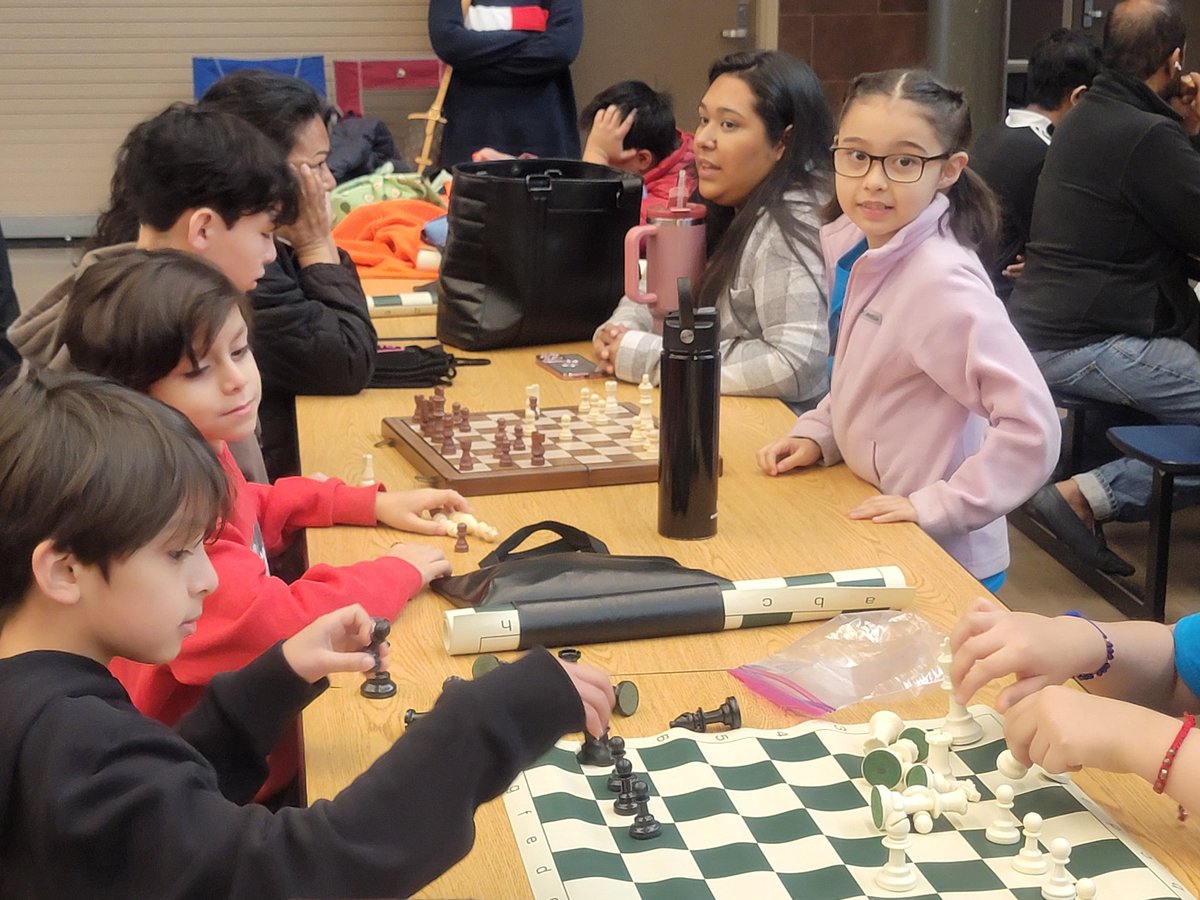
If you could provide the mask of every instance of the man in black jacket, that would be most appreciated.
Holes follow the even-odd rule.
[[[1184,74],[1185,23],[1177,0],[1125,0],[1114,9],[1106,25],[1103,53],[1104,71],[1055,133],[1037,191],[1026,268],[1009,301],[1010,313],[1052,388],[1140,409],[1165,422],[1200,422],[1200,314],[1188,278],[1200,277],[1200,73]],[[1107,549],[1095,524],[1111,519],[1145,521],[1152,476],[1149,466],[1123,458],[1040,491],[1030,501],[1029,510],[1089,563],[1106,572],[1131,575],[1134,567]],[[1200,502],[1200,479],[1176,480],[1176,505]]]

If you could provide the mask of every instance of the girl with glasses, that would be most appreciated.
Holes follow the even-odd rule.
[[[760,449],[756,462],[771,476],[820,462],[829,466],[841,460],[883,492],[849,511],[851,518],[879,523],[916,522],[990,590],[998,589],[1009,561],[1005,516],[1043,485],[1059,454],[1059,421],[1043,379],[997,297],[978,254],[993,247],[999,224],[998,203],[980,178],[967,168],[972,121],[963,94],[914,69],[858,75],[849,88],[832,150],[836,190],[821,235],[831,299],[831,321],[838,321],[830,394],[815,409],[801,416],[789,435]]]

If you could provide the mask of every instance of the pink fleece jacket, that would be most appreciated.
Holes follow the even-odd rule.
[[[919,525],[978,579],[1001,572],[1010,564],[1005,515],[1029,498],[1047,479],[1060,452],[1060,422],[1041,373],[1007,316],[976,253],[960,245],[947,225],[948,200],[940,193],[926,210],[881,248],[866,251],[852,266],[844,302],[829,394],[814,410],[801,416],[790,434],[820,443],[826,466],[844,460],[855,473],[887,494],[906,496],[916,508]],[[838,259],[863,239],[863,232],[846,215],[821,230],[827,272],[832,280]]]
[[[351,487],[334,478],[324,482],[302,477],[281,478],[273,485],[246,482],[225,445],[219,456],[236,503],[222,531],[207,551],[219,579],[219,588],[206,598],[195,633],[184,640],[178,657],[159,667],[115,658],[109,666],[141,713],[171,725],[197,701],[213,675],[244,666],[280,640],[292,636],[320,615],[357,601],[372,615],[396,619],[406,602],[423,588],[420,573],[410,563],[390,555],[345,566],[315,565],[291,585],[269,574],[264,556],[282,550],[300,528],[339,524],[376,525],[375,498],[379,488]],[[297,755],[293,737],[284,741],[270,759],[271,771],[263,796],[278,790],[296,773]]]
[[[648,210],[655,206],[667,205],[670,199],[670,192],[677,187],[679,171],[684,171],[687,196],[691,197],[697,185],[697,180],[694,164],[694,134],[677,130],[680,140],[679,145],[673,153],[661,160],[643,175],[645,191],[641,207],[641,224],[645,224]]]

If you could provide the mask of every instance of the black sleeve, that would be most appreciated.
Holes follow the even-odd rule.
[[[363,389],[373,373],[376,350],[376,333],[368,312],[365,296],[352,261],[342,252],[340,264],[315,264],[299,268],[291,248],[279,243],[277,256],[251,295],[254,312],[253,348],[266,391],[285,394],[352,395]]]
[[[460,0],[431,0],[428,16],[430,38],[436,54],[461,74],[485,78],[494,83],[516,84],[539,83],[567,69],[579,53],[583,34],[582,0],[556,0],[550,5],[545,32],[522,32],[516,31],[477,32],[467,29],[463,22]]]
[[[1178,123],[1165,120],[1148,130],[1138,149],[1138,163],[1129,167],[1125,175],[1129,200],[1143,218],[1157,229],[1171,245],[1185,254],[1200,255],[1200,154]]]
[[[239,670],[216,675],[195,707],[183,716],[175,727],[176,733],[199,751],[215,769],[222,794],[240,805],[249,802],[262,786],[268,771],[266,758],[302,709],[328,687],[327,678],[311,685],[294,673],[282,655],[282,641]]]
[[[551,654],[538,650],[475,681],[450,685],[431,714],[420,720],[356,780],[333,799],[273,813],[258,805],[238,806],[220,795],[212,770],[196,752],[167,729],[135,715],[95,714],[100,703],[89,697],[87,716],[78,704],[62,703],[59,715],[43,715],[26,740],[29,759],[22,760],[22,793],[30,811],[22,823],[23,865],[40,880],[39,896],[236,898],[410,896],[467,853],[474,840],[474,809],[502,792],[519,771],[540,757],[561,734],[582,727],[583,707],[569,678]]]

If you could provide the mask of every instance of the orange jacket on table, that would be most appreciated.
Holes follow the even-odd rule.
[[[414,566],[395,557],[382,557],[345,566],[315,565],[291,584],[269,575],[265,558],[284,548],[299,529],[339,524],[376,525],[374,506],[378,487],[351,487],[336,479],[282,478],[273,485],[247,483],[224,445],[219,456],[237,502],[229,520],[208,552],[219,579],[219,588],[206,598],[195,634],[184,639],[180,654],[170,663],[156,667],[115,658],[110,666],[140,712],[171,725],[195,704],[212,675],[244,666],[281,639],[289,637],[323,614],[351,603],[360,603],[370,615],[395,619],[407,601],[422,589],[422,578]],[[271,753],[269,778],[260,795],[269,796],[284,787],[297,773],[298,749],[294,734]]]
[[[401,199],[381,201],[360,206],[353,210],[332,230],[335,243],[350,255],[357,267],[361,278],[417,278],[427,281],[435,279],[438,274],[436,266],[422,268],[418,266],[418,253],[423,249],[433,249],[421,239],[421,232],[427,222],[445,214],[445,209],[423,200]]]

